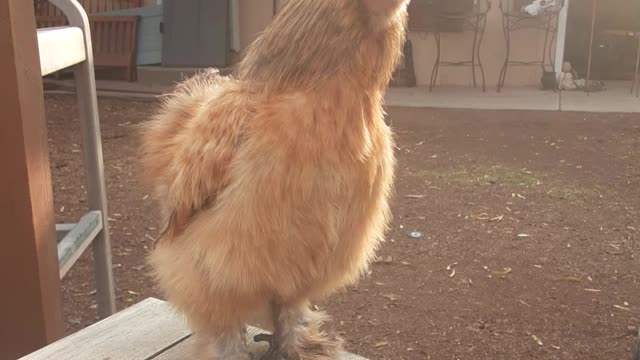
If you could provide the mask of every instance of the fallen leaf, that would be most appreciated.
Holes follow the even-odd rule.
[[[512,269],[510,268],[504,268],[504,270],[502,271],[494,271],[493,274],[500,276],[504,276],[511,273],[512,271]]]
[[[600,292],[603,290],[595,289],[584,289],[584,291],[596,293]]]
[[[378,342],[373,345],[377,348],[383,347],[389,345],[389,343],[387,342]]]
[[[427,196],[425,195],[406,195],[405,198],[412,199],[421,199]]]
[[[519,234],[516,236],[519,238],[528,238],[532,237],[532,235],[523,233]]]
[[[152,241],[157,242],[157,239],[148,234],[145,234],[145,238],[146,238]]]
[[[390,256],[385,257],[387,258],[379,257],[375,260],[375,263],[380,264],[389,264],[393,263],[393,258],[394,257]]]
[[[394,302],[400,299],[401,298],[397,295],[393,294],[385,294],[381,296],[391,301],[395,301]]]
[[[531,336],[536,343],[540,346],[543,346],[543,342],[536,336],[537,335],[531,334]]]
[[[605,250],[606,253],[611,255],[615,255],[617,256],[625,254],[625,252],[623,251],[617,251]]]
[[[621,310],[627,311],[631,311],[631,309],[630,308],[618,305],[614,305],[613,304],[614,308]]]
[[[489,220],[490,218],[489,214],[483,213],[475,217],[476,218],[480,220]]]

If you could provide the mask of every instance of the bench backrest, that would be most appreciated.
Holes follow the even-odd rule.
[[[135,55],[137,40],[138,16],[91,16],[90,20],[95,66],[122,66],[130,63]]]

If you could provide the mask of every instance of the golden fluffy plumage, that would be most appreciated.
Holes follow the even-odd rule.
[[[392,132],[385,123],[382,106],[383,94],[401,53],[408,0],[289,0],[270,26],[248,50],[231,77],[221,77],[214,70],[196,76],[180,84],[165,100],[158,114],[144,126],[140,156],[144,179],[152,186],[165,214],[168,227],[149,258],[158,282],[172,304],[187,317],[199,341],[199,359],[250,359],[245,353],[241,333],[251,316],[267,306],[271,308],[275,327],[274,344],[290,360],[334,359],[339,342],[320,331],[321,315],[308,310],[309,303],[357,280],[373,258],[389,219],[389,199],[392,188],[394,164]]]

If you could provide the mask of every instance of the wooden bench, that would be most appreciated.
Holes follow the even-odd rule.
[[[153,298],[150,298],[66,338],[52,344],[32,354],[25,356],[20,360],[49,360],[53,359],[70,360],[104,359],[131,360],[180,360],[188,358],[192,347],[192,339],[191,334],[182,317],[175,313],[167,303]],[[260,344],[252,343],[251,339],[262,331],[255,328],[250,328],[248,334],[251,352],[258,356],[266,350],[266,344]],[[339,360],[367,360],[353,354],[343,353]]]
[[[137,37],[139,18],[135,16],[102,16],[98,13],[141,6],[141,1],[135,0],[83,0],[79,2],[90,15],[89,19],[91,30],[95,66],[99,67],[116,68],[124,69],[125,80],[135,81],[137,76],[136,65]],[[64,26],[68,23],[66,18],[59,9],[48,1],[43,1],[36,11],[36,23],[38,28],[46,28]]]
[[[137,31],[139,18],[136,16],[90,16],[90,22],[95,66],[104,67],[124,67],[126,79],[131,82],[136,80],[136,63]]]
[[[124,68],[125,72],[125,78],[129,81],[135,81],[137,72],[136,69],[136,56],[138,23],[139,19],[137,16],[97,16],[89,16],[92,35],[93,50],[95,66],[108,67]],[[67,23],[65,16],[37,16],[36,20],[38,28],[49,28],[63,26]]]

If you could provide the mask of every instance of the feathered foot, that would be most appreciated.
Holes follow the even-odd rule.
[[[194,360],[253,360],[247,349],[245,338],[246,330],[245,328],[230,330],[218,335],[204,332],[196,332],[194,335],[195,339]]]
[[[266,342],[270,345],[268,349],[260,358],[260,360],[287,360],[280,351],[280,346],[276,342],[274,335],[265,334],[255,335],[254,340],[256,342]]]
[[[309,310],[308,303],[301,307],[291,308],[283,308],[276,324],[276,330],[275,334],[276,342],[279,346],[284,358],[288,360],[338,360],[339,351],[342,349],[342,341],[338,337],[325,333],[321,328],[323,323],[327,320],[327,316],[322,312]]]

